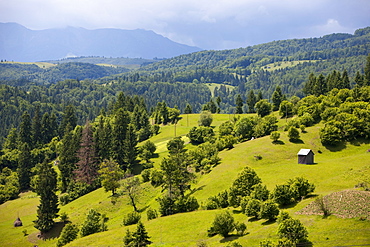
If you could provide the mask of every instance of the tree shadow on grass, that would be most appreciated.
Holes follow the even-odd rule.
[[[262,223],[262,225],[267,226],[265,225],[270,225],[276,223],[276,219],[274,220],[268,220]]]
[[[279,140],[271,142],[275,145],[284,145],[285,144],[282,140]]]
[[[255,222],[261,220],[259,218],[253,217],[251,218],[250,219],[249,217],[248,222]]]
[[[304,144],[304,141],[300,139],[289,139],[289,141],[295,144]]]
[[[138,211],[136,212],[141,213],[143,212],[151,206],[147,205],[145,207],[138,209]]]
[[[345,142],[341,142],[336,145],[323,145],[331,152],[337,152],[341,151],[346,148],[346,144]]]
[[[219,241],[221,242],[219,243],[224,243],[231,242],[240,238],[241,237],[240,235],[236,235],[236,234],[234,235],[230,235],[226,237],[225,237]],[[243,235],[243,236],[248,234],[250,233],[247,233]]]
[[[198,191],[203,190],[203,188],[207,185],[202,185],[202,186],[191,189],[189,195],[191,195]]]
[[[66,223],[64,222],[56,222],[53,227],[50,231],[42,234],[40,233],[38,236],[39,239],[45,240],[59,238],[60,234]]]

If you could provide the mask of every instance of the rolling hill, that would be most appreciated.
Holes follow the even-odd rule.
[[[363,245],[370,243],[370,220],[364,220],[360,217],[350,218],[342,218],[335,215],[324,218],[320,215],[309,215],[298,213],[316,199],[317,195],[329,195],[334,192],[357,190],[353,187],[361,181],[361,176],[369,176],[369,142],[360,140],[347,144],[343,149],[331,150],[321,145],[318,135],[320,124],[306,129],[306,133],[301,134],[302,143],[294,143],[289,141],[286,132],[281,132],[281,144],[273,144],[268,136],[238,144],[233,149],[220,152],[221,163],[209,173],[198,177],[196,184],[191,185],[194,189],[194,195],[203,206],[207,198],[229,187],[243,167],[248,166],[252,167],[271,191],[275,185],[284,183],[288,179],[298,176],[303,176],[315,184],[316,188],[313,196],[303,200],[296,204],[283,209],[302,222],[309,232],[309,239],[314,246]],[[195,246],[202,242],[209,246],[226,246],[235,240],[244,246],[259,246],[259,242],[264,239],[277,240],[277,223],[267,223],[263,220],[251,220],[237,209],[231,207],[227,209],[207,210],[202,209],[192,212],[157,218],[147,222],[145,208],[158,208],[158,203],[155,199],[161,192],[161,188],[154,188],[148,183],[143,183],[139,206],[144,224],[153,243],[151,246]],[[108,231],[95,234],[86,237],[80,238],[65,246],[122,246],[122,240],[127,228],[133,230],[134,226],[122,227],[122,217],[133,209],[126,195],[120,192],[119,198],[112,198],[110,193],[99,189],[61,207],[61,212],[66,212],[73,223],[81,224],[89,208],[94,208],[108,217]],[[35,218],[38,198],[34,193],[29,192],[21,195],[21,198],[0,205],[0,228],[3,235],[2,240],[2,245],[23,246],[33,244],[40,246],[55,246],[58,234],[57,228],[47,240],[38,240],[32,222]],[[243,236],[232,235],[228,238],[223,238],[219,236],[207,237],[207,230],[210,226],[215,215],[224,210],[228,210],[233,213],[236,220],[247,224],[247,234]],[[298,165],[296,154],[300,148],[311,148],[315,153],[316,165]],[[197,124],[199,114],[190,114],[188,120],[185,114],[176,126],[178,135],[185,135],[191,127]],[[174,136],[174,126],[169,125],[162,128],[161,133],[150,140],[160,146]],[[217,113],[214,117],[214,125],[217,131],[219,124],[229,119],[229,115]],[[18,229],[11,226],[19,213],[24,225]],[[155,166],[159,165],[160,161],[167,153],[166,149],[158,148],[159,157],[155,161]],[[284,119],[279,121],[279,129],[283,128],[286,123]],[[263,159],[255,160],[254,155],[260,155]],[[186,148],[193,149],[190,143]],[[351,208],[356,207],[354,200]]]

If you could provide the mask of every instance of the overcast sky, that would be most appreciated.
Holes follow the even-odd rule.
[[[326,34],[342,32],[353,33],[356,29],[370,26],[370,0],[0,0],[0,22],[16,22],[30,29],[36,30],[51,28],[60,28],[68,26],[81,27],[88,29],[107,28],[134,29],[140,28],[154,31],[177,42],[206,49],[224,49],[244,47],[276,40],[309,37],[319,37]]]

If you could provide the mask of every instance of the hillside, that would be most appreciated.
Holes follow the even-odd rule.
[[[70,27],[58,29],[35,30],[31,30],[15,23],[0,23],[0,49],[1,59],[9,61],[30,62],[58,59],[77,56],[95,56],[118,57],[145,58],[149,59],[156,58],[168,58],[183,54],[200,51],[200,48],[185,45],[174,42],[162,36],[150,31],[138,29],[134,30],[110,29],[103,29],[89,30],[82,28]]]
[[[334,215],[324,218],[318,215],[303,215],[297,213],[315,199],[315,195],[325,195],[346,190],[352,190],[365,177],[369,177],[369,152],[370,146],[369,142],[360,140],[348,143],[340,149],[332,150],[322,146],[317,132],[322,125],[306,128],[306,133],[301,133],[301,143],[289,142],[286,131],[281,133],[280,144],[273,144],[268,136],[238,144],[233,149],[220,152],[221,163],[209,173],[199,177],[194,185],[194,195],[203,206],[207,198],[229,187],[243,167],[248,166],[253,168],[270,191],[278,184],[282,184],[288,179],[298,176],[303,176],[316,185],[314,196],[303,200],[295,205],[284,209],[291,214],[293,218],[299,219],[308,230],[311,243],[316,246],[361,245],[370,243],[370,221],[358,218],[348,219],[338,217]],[[232,212],[236,220],[246,223],[247,227],[247,234],[241,237],[233,236],[224,239],[219,236],[207,237],[207,230],[210,226],[215,215],[223,210],[206,210],[202,209],[192,212],[161,217],[147,222],[145,209],[149,206],[154,209],[159,207],[154,198],[161,194],[161,187],[155,188],[145,182],[140,199],[139,208],[143,210],[142,219],[154,246],[195,246],[202,241],[209,246],[225,246],[235,240],[244,246],[259,246],[259,242],[264,239],[276,239],[277,223],[268,223],[263,220],[251,220],[237,209],[231,207],[226,210]],[[61,207],[61,212],[66,212],[73,223],[81,224],[88,210],[93,208],[105,214],[108,218],[108,231],[91,235],[83,238],[79,238],[66,246],[122,246],[122,239],[127,228],[133,230],[134,226],[128,227],[122,226],[123,215],[133,210],[125,193],[119,192],[119,198],[112,198],[110,193],[99,189]],[[18,199],[10,201],[0,205],[0,228],[3,235],[2,240],[2,245],[22,246],[33,244],[40,246],[54,246],[57,238],[51,238],[45,241],[36,239],[36,232],[31,221],[35,219],[38,198],[34,193],[29,192],[24,194]],[[177,135],[185,135],[193,125],[197,125],[199,114],[192,114],[188,116],[183,115],[176,127]],[[296,154],[300,148],[311,148],[315,153],[315,165],[298,165]],[[160,134],[150,139],[159,146],[174,136],[174,125],[162,127]],[[214,119],[214,125],[217,129],[220,124],[231,117],[225,114],[215,114]],[[167,153],[166,149],[159,148],[155,166],[158,166],[160,161]],[[23,227],[13,228],[12,224],[18,213],[23,222]],[[286,123],[283,118],[278,124],[280,131]],[[255,155],[260,155],[263,159],[255,160]],[[188,144],[187,149],[193,149],[192,145]],[[52,236],[56,237],[58,233],[54,232]]]

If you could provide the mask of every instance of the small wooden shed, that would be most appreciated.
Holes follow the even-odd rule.
[[[314,164],[314,154],[312,150],[310,149],[301,149],[298,153],[298,164]]]

